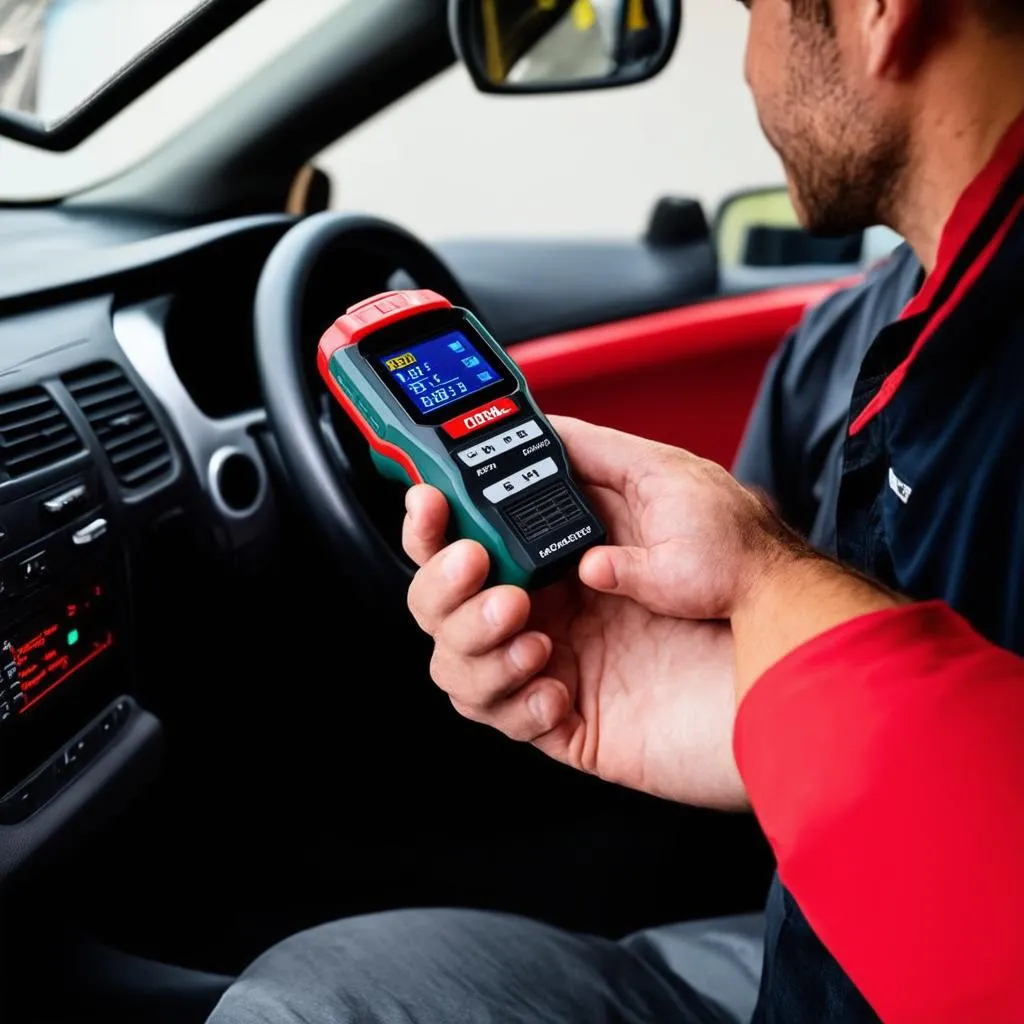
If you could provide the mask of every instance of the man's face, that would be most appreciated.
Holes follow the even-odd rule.
[[[802,225],[820,234],[847,234],[883,221],[907,156],[907,134],[895,110],[887,109],[870,80],[860,74],[854,12],[846,0],[830,0],[830,25],[820,21],[814,0],[744,0],[751,11],[745,70],[765,135],[783,160],[791,197]]]

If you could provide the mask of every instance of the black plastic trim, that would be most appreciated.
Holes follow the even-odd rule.
[[[55,852],[61,846],[74,845],[96,830],[144,788],[155,773],[161,749],[162,726],[156,718],[125,697],[129,709],[117,734],[69,783],[23,821],[16,824],[0,825],[0,884],[30,863],[34,870],[46,859],[41,854]],[[109,708],[92,721],[72,743],[108,714]],[[63,757],[66,748],[62,748],[55,757]]]
[[[497,239],[447,242],[437,247],[470,296],[489,331],[504,345],[682,306],[714,297],[719,291],[717,260],[708,238],[673,246],[652,246],[641,240],[603,241]]]
[[[28,304],[27,300],[53,299],[59,303],[78,297],[73,291],[87,286],[94,292],[105,284],[124,285],[123,274],[151,268],[178,257],[197,254],[209,245],[247,232],[264,233],[271,243],[296,221],[286,214],[265,214],[223,220],[181,230],[172,230],[123,244],[85,244],[66,253],[61,252],[44,261],[25,261],[24,257],[0,263],[0,316]],[[10,247],[29,243],[18,239],[3,239]]]
[[[133,703],[127,698],[121,698],[111,705],[30,776],[0,799],[0,825],[16,825],[26,820],[43,807],[106,749],[122,729],[133,709]]]
[[[198,221],[220,217],[284,209],[299,168],[349,131],[451,65],[455,61],[448,34],[444,0],[365,0],[341,5],[336,12],[144,160],[111,179],[67,200],[77,209],[112,209]]]

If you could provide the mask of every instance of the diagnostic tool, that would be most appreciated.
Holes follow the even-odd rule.
[[[521,371],[473,314],[429,290],[384,292],[350,308],[321,338],[317,364],[329,389],[369,442],[374,463],[383,475],[409,484],[425,482],[438,488],[449,501],[454,534],[481,542],[491,557],[491,583],[509,583],[529,588],[545,586],[578,561],[584,551],[605,541],[605,530],[572,478],[564,447],[551,425],[535,405]]]

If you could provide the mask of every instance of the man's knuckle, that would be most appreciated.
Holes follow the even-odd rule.
[[[414,587],[410,587],[407,596],[407,606],[411,615],[422,630],[426,631],[425,622],[417,593]]]
[[[529,743],[534,741],[538,737],[539,732],[535,725],[518,722],[510,722],[502,730],[505,736],[511,740],[521,743]]]
[[[404,518],[402,524],[402,535],[403,545],[408,549],[415,541],[414,523],[408,513]]]
[[[410,611],[425,631],[431,632],[430,625],[435,619],[438,606],[437,593],[437,588],[430,585],[428,568],[424,567],[416,571],[407,593],[407,603]]]
[[[440,688],[448,692],[450,684],[450,674],[448,661],[439,644],[434,646],[429,665],[429,674],[432,681]]]
[[[455,711],[462,717],[469,721],[479,724],[490,724],[485,710],[479,706],[465,701],[453,695],[449,695],[450,702]]]

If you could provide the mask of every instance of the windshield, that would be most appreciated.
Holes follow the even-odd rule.
[[[78,146],[67,153],[51,153],[0,138],[0,197],[7,200],[40,200],[60,198],[109,178],[151,153],[342,7],[371,0],[264,0],[257,7]],[[0,106],[51,121],[64,116],[169,28],[208,0],[0,0]]]
[[[208,0],[63,0],[0,0],[0,108],[35,115],[45,122],[53,122],[67,114],[176,23]]]

